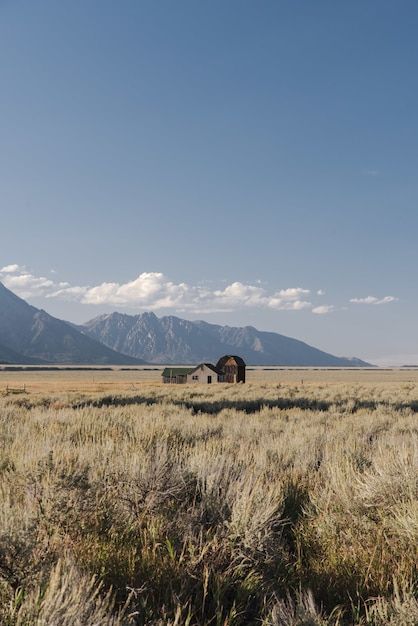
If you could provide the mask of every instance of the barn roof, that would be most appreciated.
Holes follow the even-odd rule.
[[[229,359],[234,359],[237,365],[237,366],[241,366],[245,367],[246,365],[243,359],[240,357],[236,355],[223,355],[218,361],[216,367],[218,368],[222,368]]]
[[[184,376],[192,372],[196,368],[190,367],[167,367],[163,370],[162,375],[164,377],[172,377],[179,376],[183,375]]]

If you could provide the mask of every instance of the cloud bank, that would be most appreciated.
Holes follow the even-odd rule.
[[[6,286],[24,298],[37,297],[54,298],[79,302],[84,304],[134,308],[151,310],[172,309],[179,311],[189,311],[197,313],[231,311],[243,307],[263,308],[280,311],[285,310],[290,311],[311,310],[314,306],[309,300],[310,290],[299,287],[289,288],[271,292],[259,285],[246,284],[236,281],[222,289],[210,289],[201,285],[191,285],[183,282],[177,283],[171,281],[162,272],[143,272],[135,279],[126,283],[106,282],[93,286],[79,286],[53,280],[44,276],[37,277],[23,266],[13,264],[0,268],[0,279]]]
[[[176,283],[160,272],[143,272],[134,279],[125,283],[113,282],[105,282],[95,285],[73,285],[55,280],[55,271],[50,272],[52,277],[36,276],[24,266],[17,264],[10,264],[0,268],[0,279],[6,286],[23,298],[39,297],[77,302],[83,304],[119,307],[132,309],[157,310],[171,309],[180,312],[204,313],[229,312],[245,307],[249,307],[277,311],[309,311],[315,315],[329,315],[338,309],[332,304],[315,304],[311,300],[315,298],[322,298],[325,293],[322,289],[312,291],[306,288],[294,287],[270,291],[259,283],[249,284],[238,281],[233,282],[222,289],[214,289],[204,285],[193,285],[183,282]],[[391,296],[377,297],[373,295],[361,298],[352,298],[349,302],[355,305],[380,305],[396,302],[398,298]]]

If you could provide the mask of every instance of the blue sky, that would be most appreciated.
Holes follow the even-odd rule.
[[[60,317],[80,322],[106,311],[139,312],[145,310],[235,325],[247,324],[297,337],[337,354],[354,355],[384,363],[418,362],[417,295],[416,283],[418,216],[418,77],[418,4],[412,1],[228,1],[82,0],[0,0],[0,234],[0,280],[33,303]]]

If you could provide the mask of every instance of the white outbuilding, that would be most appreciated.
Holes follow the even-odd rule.
[[[222,371],[217,368],[213,365],[209,363],[202,363],[190,372],[187,375],[187,383],[203,383],[207,384],[223,382],[223,378]]]

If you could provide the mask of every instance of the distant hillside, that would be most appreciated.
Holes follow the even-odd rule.
[[[0,345],[0,364],[26,364],[35,365],[42,364],[42,361],[38,359],[32,359],[16,352],[4,346]]]
[[[173,316],[158,318],[154,313],[145,313],[133,316],[117,313],[100,316],[86,323],[81,329],[91,337],[116,350],[151,363],[177,364],[215,361],[224,353],[240,354],[249,364],[257,365],[363,367],[370,364],[355,358],[337,357],[310,346],[304,342],[275,333],[260,331],[250,326],[240,328],[211,324],[201,321],[189,321]]]
[[[7,362],[32,364],[42,362],[56,363],[132,365],[144,363],[139,359],[121,354],[82,333],[71,325],[51,316],[44,311],[33,307],[17,296],[0,283],[0,359]]]

